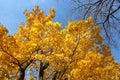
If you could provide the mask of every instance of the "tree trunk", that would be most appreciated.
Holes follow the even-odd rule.
[[[39,78],[40,80],[44,80],[44,77],[43,79],[44,75],[44,71],[49,65],[49,63],[40,61],[40,65]]]
[[[17,80],[24,80],[25,74],[25,70],[22,70],[20,73],[20,78]]]

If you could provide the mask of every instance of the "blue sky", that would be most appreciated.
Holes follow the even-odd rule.
[[[16,32],[17,32],[18,22],[25,22],[25,17],[23,13],[24,10],[26,9],[30,10],[35,6],[33,5],[38,4],[41,10],[42,8],[45,12],[46,14],[52,6],[53,8],[54,6],[56,13],[56,18],[55,16],[54,21],[58,21],[58,22],[62,23],[63,27],[64,26],[66,25],[68,20],[72,19],[71,16],[67,17],[68,15],[72,15],[70,13],[71,9],[71,5],[70,0],[65,1],[63,0],[33,0],[35,1],[31,0],[0,0],[0,23],[4,25],[8,29],[10,34],[12,34]],[[120,50],[116,49],[112,49],[112,52],[115,57],[115,60],[120,62],[120,57],[119,59],[120,54]]]
[[[65,3],[62,3],[65,1],[57,0],[59,1],[51,0],[33,0],[35,1],[31,0],[0,0],[0,23],[4,25],[8,29],[10,34],[12,34],[17,31],[18,22],[23,22],[25,21],[25,17],[23,13],[24,10],[26,9],[30,10],[35,6],[33,5],[37,4],[41,7],[39,8],[42,9],[46,12],[44,13],[47,13],[51,7],[54,7],[56,11],[56,16],[54,20],[57,21],[61,22],[64,26],[67,22],[67,17],[68,19],[67,15],[69,14],[67,14],[70,10],[70,6],[69,2],[68,4],[69,0]]]

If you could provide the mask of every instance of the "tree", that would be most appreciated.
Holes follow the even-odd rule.
[[[51,21],[55,16],[55,12],[53,8],[51,8],[48,14],[44,15],[44,12],[36,5],[33,10],[32,9],[29,13],[26,9],[25,12],[27,24],[20,24],[19,28],[18,26],[19,31],[13,35],[8,35],[8,30],[4,27],[1,24],[0,29],[0,72],[0,78],[3,79],[16,79],[23,80],[25,75],[25,70],[31,66],[35,69],[35,68],[39,68],[38,72],[39,74],[38,76],[40,80],[68,80],[66,79],[73,80],[88,80],[93,79],[102,80],[100,79],[109,80],[119,80],[120,78],[120,68],[119,63],[115,62],[113,57],[108,46],[104,45],[102,41],[104,40],[102,36],[100,34],[100,28],[97,26],[95,26],[92,20],[92,17],[85,19],[87,20],[73,21],[69,21],[67,26],[63,29],[61,27],[60,23]],[[30,80],[34,80],[33,74],[29,76]],[[38,65],[36,61],[40,62]]]
[[[7,35],[7,31],[8,32],[1,24],[0,29],[1,33],[0,42],[1,43],[0,46],[0,55],[1,53],[0,58],[1,56],[0,63],[1,67],[0,68],[2,71],[1,75],[0,76],[1,79],[5,77],[6,75],[6,77],[10,77],[10,75],[15,75],[15,77],[19,77],[18,76],[19,71],[21,73],[20,76],[20,80],[23,80],[25,73],[26,72],[24,72],[27,67],[31,62],[32,61],[30,52],[29,55],[27,52],[21,53],[19,53],[23,51],[20,51],[21,46],[20,48],[19,45],[23,46],[22,45],[17,43],[14,37],[15,36],[9,35]]]
[[[86,1],[82,0],[72,0],[73,2],[73,8],[74,12],[73,12],[76,16],[76,13],[78,18],[78,15],[80,19],[85,19],[90,16],[92,16],[94,21],[95,25],[99,25],[104,32],[101,33],[104,33],[104,36],[107,41],[108,44],[113,44],[111,45],[115,47],[116,45],[117,47],[118,41],[118,39],[117,41],[115,36],[117,35],[118,38],[119,36],[119,34],[120,30],[119,32],[120,25],[119,27],[120,21],[120,0],[84,0]]]
[[[12,75],[15,75],[15,78],[20,78],[18,79],[23,80],[25,75],[25,71],[28,66],[34,61],[35,57],[34,57],[36,52],[36,55],[38,51],[39,51],[41,43],[39,40],[44,36],[42,36],[38,37],[38,36],[39,32],[43,32],[44,32],[42,28],[41,27],[37,28],[37,24],[36,23],[32,25],[30,24],[32,23],[34,23],[30,20],[34,18],[32,17],[36,17],[35,20],[41,19],[45,19],[44,22],[48,22],[46,21],[51,20],[52,17],[54,17],[54,13],[53,11],[55,10],[51,9],[49,14],[45,17],[42,15],[44,15],[42,10],[38,10],[38,6],[34,6],[36,7],[31,11],[30,15],[29,13],[28,15],[26,11],[25,14],[27,16],[26,20],[29,22],[25,25],[27,27],[23,27],[21,24],[19,27],[20,32],[17,33],[13,35],[8,35],[7,32],[8,32],[6,28],[4,28],[1,24],[0,29],[0,44],[1,42],[0,47],[0,53],[1,58],[0,63],[2,72],[1,73],[0,77],[1,79],[5,77],[9,77],[8,78]],[[49,64],[44,65],[43,67],[47,65]],[[38,43],[35,42],[39,41]],[[32,26],[34,27],[29,27]],[[26,30],[29,29],[31,30]],[[42,50],[41,51],[43,54]],[[36,31],[40,31],[38,32]],[[19,74],[20,72],[20,76]],[[34,15],[36,16],[33,16]],[[39,25],[40,27],[40,24]]]

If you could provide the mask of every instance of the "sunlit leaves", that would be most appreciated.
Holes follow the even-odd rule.
[[[5,75],[17,74],[16,75],[16,77],[12,79],[18,78],[17,72],[18,73],[23,70],[24,70],[25,73],[26,68],[33,63],[31,62],[37,59],[42,60],[40,61],[45,62],[49,63],[49,64],[48,68],[44,70],[46,74],[44,76],[50,77],[51,74],[56,73],[56,79],[61,80],[66,78],[70,80],[119,80],[120,78],[120,71],[117,69],[120,69],[118,62],[114,62],[114,58],[111,54],[109,47],[108,47],[102,43],[103,39],[103,38],[100,34],[100,30],[99,26],[95,26],[92,20],[92,17],[85,19],[87,20],[73,21],[69,21],[67,26],[65,26],[62,30],[60,22],[54,22],[51,20],[55,17],[55,13],[54,8],[51,8],[48,14],[44,15],[44,11],[40,10],[38,6],[36,5],[33,10],[32,9],[29,13],[26,9],[24,13],[26,16],[26,24],[20,24],[18,28],[19,31],[13,35],[7,35],[7,29],[2,26],[0,26],[0,66],[1,73],[0,71],[0,77],[4,79],[4,78],[9,77]],[[32,77],[30,74],[29,79],[33,79],[33,75]]]
[[[0,24],[0,38],[8,33],[8,31],[4,26]]]
[[[82,80],[87,79],[85,80],[94,79],[100,80],[103,79],[107,79],[105,80],[110,79],[110,80],[115,79],[115,80],[119,79],[120,75],[119,76],[119,71],[116,71],[119,69],[118,64],[112,64],[115,62],[112,62],[106,63],[105,59],[103,58],[105,58],[102,54],[98,54],[94,52],[88,52],[90,53],[86,54],[85,59],[83,60],[78,61],[76,67],[76,68],[71,71],[71,76],[72,76],[71,78],[72,80],[77,79]],[[111,55],[109,59],[112,61],[113,61]],[[116,66],[118,67],[115,67]]]

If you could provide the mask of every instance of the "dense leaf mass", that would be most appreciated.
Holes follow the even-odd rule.
[[[26,15],[26,19],[27,23],[23,25],[24,24],[20,24],[18,28],[19,31],[13,35],[9,35],[7,29],[1,25],[0,26],[0,79],[6,80],[10,79],[14,80],[16,79],[23,80],[25,75],[25,70],[36,60],[40,60],[43,64],[42,63],[43,67],[37,72],[40,74],[39,79],[42,80],[42,79],[47,80],[51,79],[60,80],[112,80],[120,80],[120,67],[119,63],[115,62],[113,56],[110,51],[109,47],[103,44],[103,42],[101,42],[105,39],[100,35],[100,30],[98,26],[94,25],[93,20],[92,22],[92,17],[87,18],[86,20],[74,21],[68,21],[68,25],[63,28],[62,30],[61,25],[59,22],[54,22],[51,20],[55,17],[55,13],[54,8],[51,8],[48,14],[44,15],[44,11],[39,9],[40,8],[36,5],[33,10],[32,9],[29,13],[26,9],[24,13]],[[33,80],[33,75],[30,75],[28,79]]]

